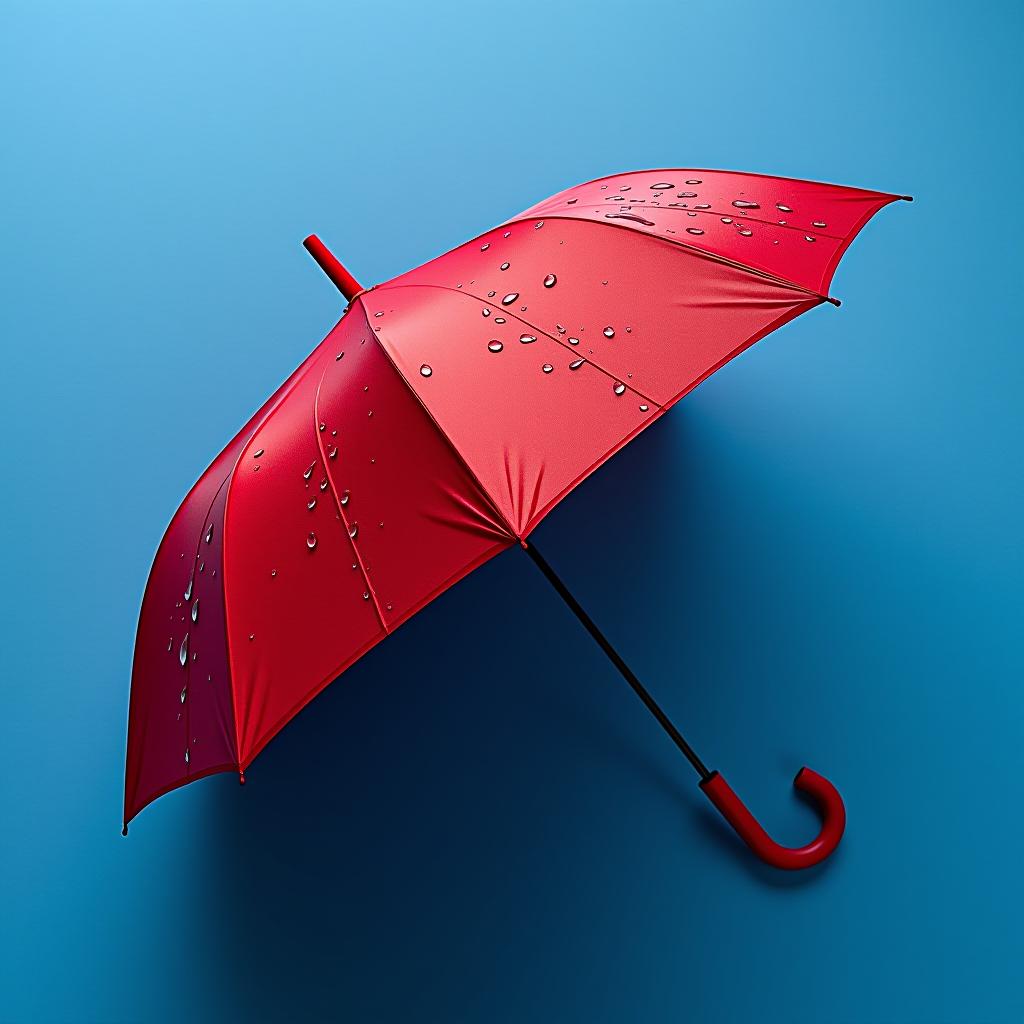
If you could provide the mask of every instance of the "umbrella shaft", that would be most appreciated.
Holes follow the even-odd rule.
[[[524,546],[527,553],[615,666],[623,677],[703,780],[709,779],[712,775],[699,757],[609,641],[578,602],[532,542]]]

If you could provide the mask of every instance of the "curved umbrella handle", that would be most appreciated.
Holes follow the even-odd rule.
[[[816,839],[804,846],[797,848],[784,847],[773,840],[762,827],[720,774],[716,770],[700,782],[700,787],[717,809],[757,856],[774,867],[789,870],[803,869],[819,863],[828,857],[838,845],[842,837],[846,821],[845,807],[839,793],[829,780],[805,766],[797,773],[793,786],[813,797],[821,812],[824,823]]]

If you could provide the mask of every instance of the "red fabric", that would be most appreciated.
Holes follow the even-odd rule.
[[[521,217],[549,218],[554,217],[603,221],[672,240],[771,274],[825,296],[835,269],[846,246],[871,216],[886,204],[905,197],[884,193],[786,178],[727,171],[701,170],[663,170],[626,173],[596,180],[558,194],[528,210]],[[651,222],[622,218],[622,214]]]
[[[673,170],[632,173],[578,186],[422,267],[359,295],[337,326],[212,464],[179,508],[158,551],[143,601],[133,666],[125,794],[125,822],[161,793],[214,771],[243,769],[302,706],[402,621],[489,557],[524,538],[570,489],[701,380],[761,336],[824,299],[836,262],[870,215],[899,196],[753,175]]]

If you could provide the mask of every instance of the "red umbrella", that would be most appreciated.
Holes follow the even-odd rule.
[[[840,795],[825,778],[804,767],[794,783],[818,801],[825,821],[818,839],[795,851],[773,843],[718,773],[708,770],[527,538],[568,492],[714,370],[786,321],[826,301],[833,272],[845,248],[874,212],[901,196],[777,177],[728,172],[672,169],[609,176],[560,193],[474,240],[387,283],[364,290],[314,235],[305,244],[349,302],[339,323],[214,461],[180,505],[159,547],[144,596],[134,656],[127,753],[124,822],[161,794],[214,772],[243,772],[278,731],[341,672],[436,596],[497,553],[517,544],[534,560],[694,767],[707,796],[760,857],[782,868],[804,867],[826,858],[840,840],[846,817]]]

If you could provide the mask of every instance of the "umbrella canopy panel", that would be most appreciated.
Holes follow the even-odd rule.
[[[701,380],[760,337],[823,300],[818,294],[762,277],[678,244],[602,224],[555,218],[508,225],[360,297],[379,340],[519,535],[525,537],[563,495]]]
[[[627,226],[637,233],[679,241],[705,252],[781,278],[813,292],[826,294],[841,256],[861,228],[881,208],[894,201],[911,197],[810,181],[732,171],[670,169],[627,173],[594,180],[558,193],[520,215],[522,219],[558,216]]]
[[[215,771],[244,769],[272,736],[341,671],[442,590],[516,539],[374,339],[361,309],[345,317],[286,384],[221,454],[182,504],[159,547],[142,607],[133,671],[126,781],[125,822],[160,794]]]

